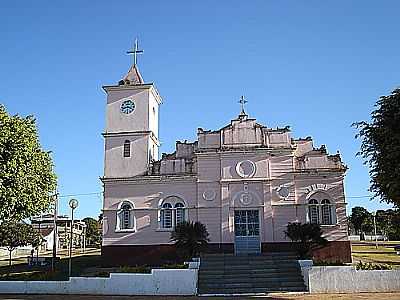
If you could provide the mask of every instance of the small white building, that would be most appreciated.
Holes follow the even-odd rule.
[[[42,245],[40,250],[43,251],[50,250],[53,248],[54,236],[54,214],[44,214],[44,215],[33,217],[31,221],[32,226],[40,232],[45,241]],[[57,249],[68,249],[71,233],[71,223],[72,221],[70,217],[66,215],[57,216]],[[73,248],[84,248],[86,240],[86,226],[85,222],[75,219],[73,223]]]

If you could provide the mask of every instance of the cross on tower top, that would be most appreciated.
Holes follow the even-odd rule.
[[[249,101],[245,100],[245,97],[243,96],[242,95],[239,101],[239,102],[241,105],[241,111],[240,115],[246,115],[245,110],[245,104]]]
[[[138,50],[138,40],[136,37],[135,41],[133,49],[132,49],[128,51],[127,52],[128,55],[133,55],[133,66],[136,66],[137,64],[137,55],[140,54],[141,54],[145,51],[141,50]]]

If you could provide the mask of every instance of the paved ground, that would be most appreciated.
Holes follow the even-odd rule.
[[[89,296],[67,295],[0,295],[0,300],[30,300],[34,299],[43,300],[51,300],[55,299],[60,300],[101,300],[105,299],[118,300],[159,300],[163,299],[170,300],[194,300],[213,299],[217,300],[222,299],[265,299],[288,300],[296,299],[297,300],[354,300],[352,299],[361,300],[369,299],[374,300],[396,300],[400,299],[400,293],[361,293],[359,294],[318,294],[314,295],[300,294],[273,294],[266,296],[253,296],[231,297],[167,297],[163,296],[157,297],[145,297],[137,296],[133,297],[123,296]]]

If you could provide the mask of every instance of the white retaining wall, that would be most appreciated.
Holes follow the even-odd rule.
[[[195,295],[197,291],[197,283],[198,269],[153,269],[151,274],[112,273],[109,278],[99,278],[73,277],[68,281],[0,281],[0,293],[21,294],[78,294],[121,295]]]
[[[400,291],[400,270],[357,270],[351,266],[321,266],[319,267],[306,267],[307,271],[302,274],[308,274],[308,281],[309,293],[343,293],[366,292],[389,292]]]

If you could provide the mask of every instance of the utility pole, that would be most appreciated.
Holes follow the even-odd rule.
[[[57,244],[58,240],[57,235],[57,224],[58,206],[58,192],[56,192],[56,193],[54,196],[54,207],[53,226],[54,230],[53,231],[54,234],[53,239],[53,244],[52,263],[52,270],[54,273],[55,269],[55,264],[57,253]]]
[[[373,212],[373,217],[374,229],[375,241],[375,245],[376,249],[378,249],[377,234],[376,219],[376,212]]]

